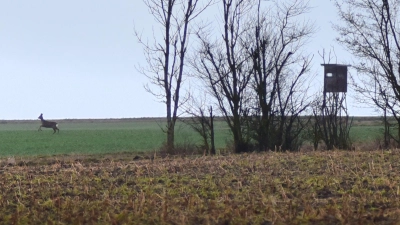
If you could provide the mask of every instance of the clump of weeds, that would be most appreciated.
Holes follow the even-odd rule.
[[[38,159],[28,159],[16,158],[16,164],[3,163],[0,169],[0,224],[210,224],[395,224],[400,222],[400,150],[361,152],[332,151],[297,153],[259,153],[219,156],[159,157],[148,158],[125,154],[124,157],[112,156],[95,157],[71,156],[62,156]]]

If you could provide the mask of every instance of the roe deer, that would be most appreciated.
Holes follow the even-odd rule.
[[[43,127],[48,128],[52,128],[54,130],[53,135],[57,130],[59,134],[59,132],[58,123],[44,120],[43,118],[43,114],[39,114],[41,115],[37,118],[41,120],[41,124],[38,130],[39,131],[41,131],[42,126]]]

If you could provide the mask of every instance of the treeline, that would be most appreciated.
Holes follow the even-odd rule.
[[[335,148],[350,149],[349,133],[352,121],[345,108],[345,93],[321,94],[312,93],[310,86],[313,76],[310,72],[312,55],[305,51],[306,44],[311,41],[315,28],[312,21],[307,19],[306,15],[310,9],[307,1],[297,0],[280,1],[240,0],[203,1],[197,0],[171,0],[167,1],[143,0],[162,30],[160,37],[155,36],[152,44],[145,40],[136,32],[137,39],[143,44],[148,65],[139,70],[149,78],[150,84],[145,88],[166,104],[167,125],[164,129],[167,135],[166,148],[168,153],[174,150],[174,133],[175,123],[181,114],[193,116],[192,127],[200,133],[213,154],[212,142],[213,136],[213,118],[215,114],[220,115],[226,120],[232,134],[234,152],[241,152],[275,150],[297,151],[305,140],[311,140],[316,148],[321,141],[329,149]],[[202,15],[211,8],[217,11],[218,22],[205,21]],[[346,42],[351,31],[335,27],[343,38],[338,41]],[[345,10],[335,1],[341,19],[346,22]],[[183,92],[184,81],[192,81],[188,92]],[[332,56],[325,60],[325,53],[321,53],[324,63],[329,63]],[[312,115],[306,121],[302,115]],[[353,1],[346,1],[350,6]]]

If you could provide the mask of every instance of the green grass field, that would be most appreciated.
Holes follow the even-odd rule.
[[[164,125],[156,120],[146,119],[124,119],[120,120],[63,120],[59,122],[60,134],[54,134],[52,129],[42,128],[42,132],[37,131],[41,121],[9,121],[0,123],[0,156],[46,155],[71,154],[92,154],[128,152],[144,152],[158,150],[165,140],[165,134],[161,129]],[[182,123],[178,123],[176,127],[176,140],[178,144],[201,144],[201,140],[199,136],[186,125]],[[218,149],[224,147],[229,139],[229,132],[226,125],[222,122],[216,122],[216,145]]]
[[[159,150],[165,140],[166,135],[162,131],[161,127],[165,127],[161,119],[105,119],[101,120],[63,120],[59,121],[60,133],[52,135],[52,129],[43,128],[42,132],[37,131],[41,121],[0,121],[0,156],[48,155],[71,154],[94,154],[130,152],[149,152]],[[351,132],[351,138],[354,143],[366,142],[374,142],[380,137],[383,129],[376,121],[372,122],[369,120],[364,122],[358,121],[353,126]],[[181,122],[176,125],[176,142],[182,145],[195,144],[200,145],[202,140],[191,128]],[[215,130],[216,148],[224,148],[231,139],[227,125],[222,121],[217,121]]]
[[[368,141],[368,142],[377,140],[383,136],[383,127],[381,126],[355,126],[351,128],[350,135],[351,139],[356,142],[363,142]]]

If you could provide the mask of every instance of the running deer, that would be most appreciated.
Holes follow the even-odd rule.
[[[41,124],[38,130],[38,131],[42,131],[41,128],[43,127],[48,128],[52,128],[54,130],[53,135],[57,130],[59,134],[59,132],[58,123],[44,120],[43,118],[43,114],[39,114],[41,115],[37,118],[41,120]]]

